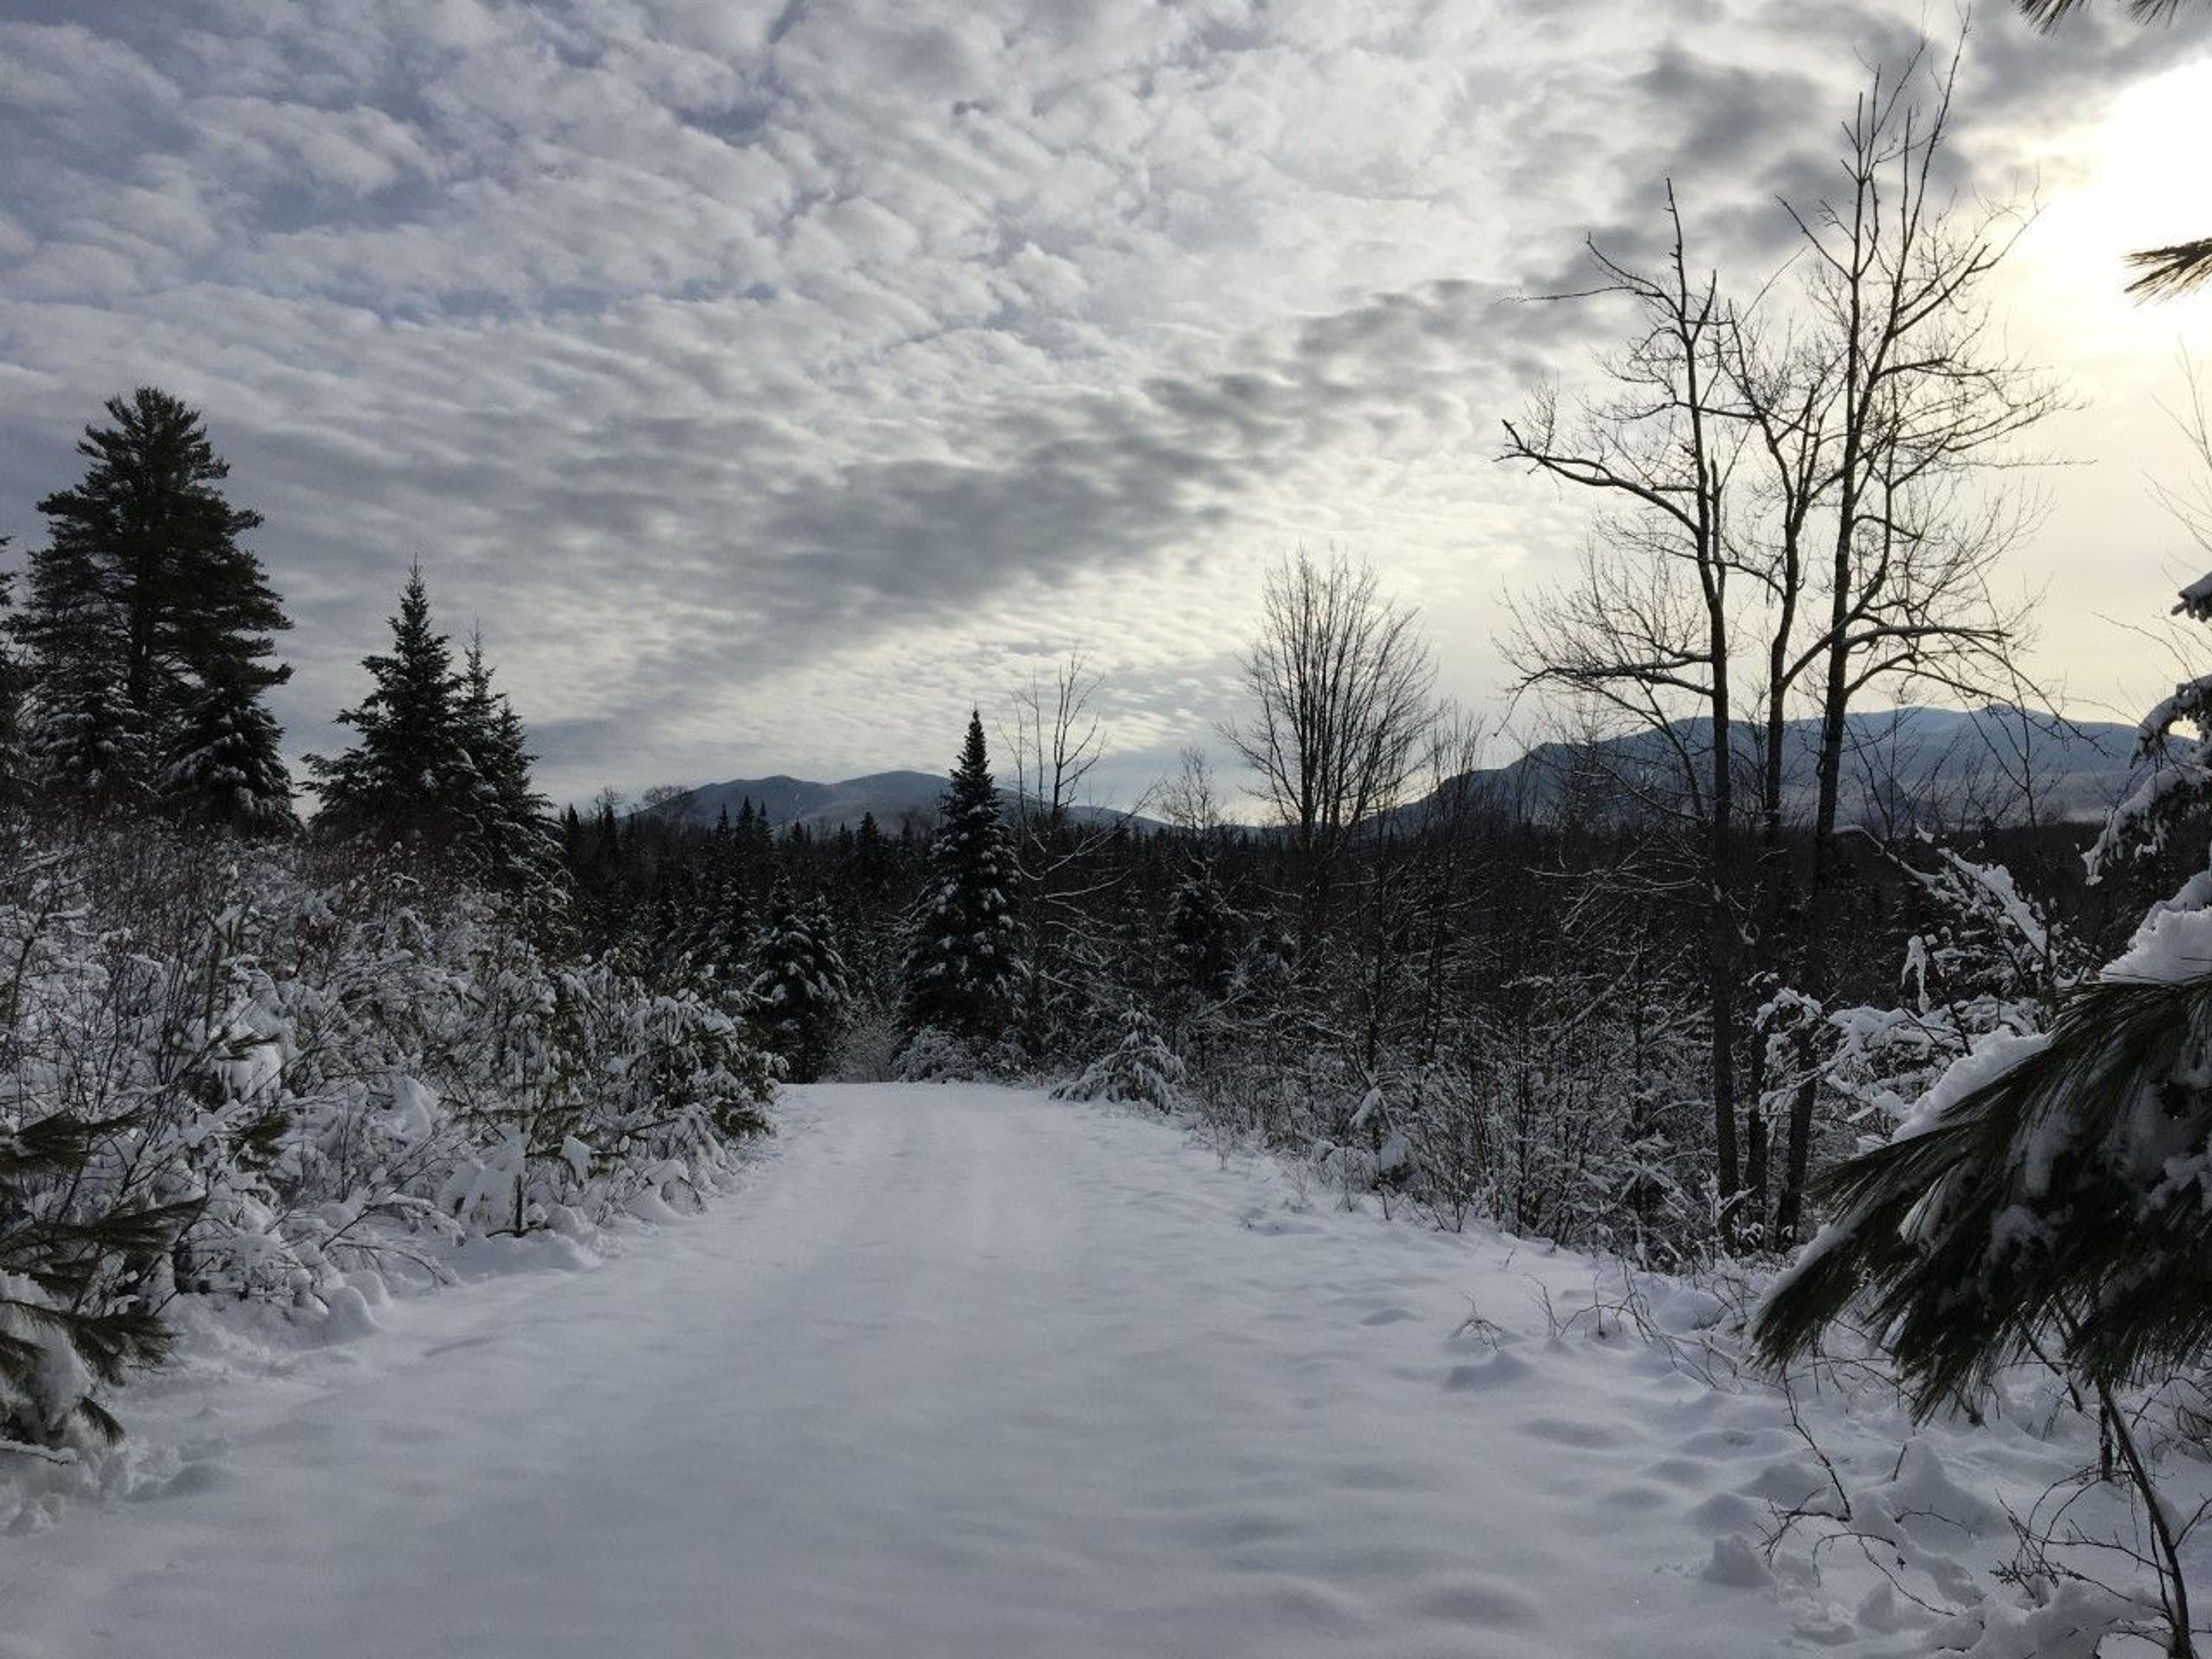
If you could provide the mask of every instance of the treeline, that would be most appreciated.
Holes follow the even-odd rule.
[[[1538,803],[1503,799],[1468,767],[1469,736],[1425,703],[1387,787],[1325,757],[1332,732],[1369,755],[1388,749],[1345,706],[1376,707],[1352,685],[1300,711],[1278,707],[1286,750],[1310,757],[1309,821],[1234,826],[1198,757],[1148,803],[1167,823],[1071,811],[1099,750],[1086,673],[1071,663],[1041,696],[1024,690],[1000,711],[1004,786],[993,779],[983,718],[971,721],[933,836],[860,825],[777,832],[750,802],[706,823],[671,805],[568,816],[564,840],[582,927],[596,948],[708,971],[776,1004],[792,1076],[997,1076],[1191,1111],[1216,1135],[1287,1149],[1340,1191],[1403,1203],[1450,1227],[1481,1216],[1517,1231],[1679,1266],[1727,1250],[1769,1250],[1774,1189],[1759,1194],[1758,1219],[1729,1237],[1712,1125],[1705,895],[1679,872],[1697,849],[1680,817],[1614,779],[1599,811],[1587,794],[1609,750],[1563,748],[1555,787]],[[1984,1030],[2028,1020],[2090,957],[2114,947],[2186,855],[2151,851],[2092,887],[2081,863],[2095,825],[1974,820],[1934,835],[1921,822],[1885,840],[1869,825],[1840,838],[1829,921],[1844,939],[1826,1004],[1778,981],[1744,985],[1744,1024],[1771,1045],[1770,1106],[1814,1081],[1816,1172],[1895,1121],[1923,1081]],[[1334,599],[1280,611],[1364,629],[1394,609],[1368,573],[1345,563],[1292,561],[1276,581],[1342,589]],[[1802,825],[1736,875],[1773,884],[1784,915],[1803,915],[1815,851]],[[1327,653],[1321,641],[1274,638],[1250,652]],[[1389,809],[1354,812],[1362,791],[1379,789]]]
[[[387,648],[367,658],[368,692],[340,717],[353,741],[336,757],[310,759],[322,809],[303,830],[266,693],[288,676],[275,642],[289,623],[245,537],[261,520],[224,498],[228,471],[195,411],[166,392],[141,388],[85,433],[82,481],[40,501],[48,537],[27,555],[0,678],[0,1445],[60,1462],[117,1429],[111,1390],[170,1349],[180,1298],[249,1298],[317,1318],[378,1297],[389,1278],[442,1279],[450,1248],[490,1234],[587,1233],[617,1216],[692,1200],[721,1179],[735,1141],[762,1128],[774,1067],[723,986],[628,956],[581,950],[555,825],[535,786],[526,732],[476,641],[458,656],[433,623],[420,570],[407,580]]]

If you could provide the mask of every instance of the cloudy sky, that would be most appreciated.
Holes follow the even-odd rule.
[[[784,770],[821,778],[946,760],[963,714],[1079,642],[1106,677],[1115,793],[1127,796],[1227,711],[1262,567],[1298,544],[1363,553],[1428,615],[1453,692],[1497,703],[1498,605],[1572,556],[1584,506],[1495,463],[1499,418],[1605,337],[1589,313],[1518,301],[1572,280],[1582,237],[1641,238],[1668,175],[1716,263],[1764,270],[1784,246],[1775,194],[1816,180],[1863,70],[1957,15],[1885,0],[52,0],[0,1],[0,532],[36,540],[35,498],[72,477],[74,434],[110,393],[151,381],[196,403],[234,467],[234,499],[267,515],[256,543],[297,620],[280,708],[296,751],[325,744],[410,560],[422,560],[442,621],[481,626],[562,796]],[[2014,579],[2047,594],[2036,666],[2082,713],[2134,705],[2170,676],[2125,630],[2195,569],[2145,483],[2186,465],[2159,404],[2180,392],[2179,352],[2212,349],[2212,296],[2147,307],[2120,297],[2119,249],[2211,228],[2212,78],[2199,26],[2144,33],[2101,13],[2043,39],[1990,0],[1977,20],[1957,119],[1972,186],[2044,201],[2005,283],[2012,338],[2068,381],[2081,405],[2049,429],[2048,513]]]

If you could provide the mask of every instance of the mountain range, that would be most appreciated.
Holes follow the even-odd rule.
[[[939,801],[949,781],[945,775],[896,769],[825,784],[781,775],[700,786],[659,804],[653,811],[678,821],[712,824],[725,810],[734,818],[746,800],[765,814],[772,828],[779,831],[797,824],[813,831],[858,826],[865,816],[872,815],[884,833],[896,835],[909,825],[921,831],[936,823]],[[1128,823],[1146,829],[1159,827],[1152,821],[1108,808],[1079,805],[1071,814],[1079,823]]]
[[[1852,715],[1841,799],[1844,821],[1900,823],[1961,818],[2090,820],[2101,817],[2136,775],[2136,727],[2107,722],[2072,722],[2001,704],[1968,712],[1915,706]],[[659,804],[654,811],[682,821],[708,823],[748,800],[779,830],[798,823],[813,831],[856,825],[869,813],[887,833],[932,826],[946,780],[942,774],[894,769],[829,783],[779,775],[700,786]],[[1668,737],[1644,731],[1589,744],[1541,743],[1506,766],[1477,771],[1464,780],[1499,808],[1520,817],[1543,817],[1577,793],[1576,782],[1621,800],[1671,787],[1676,762]],[[1807,719],[1785,726],[1785,799],[1792,816],[1808,816],[1813,801],[1819,722]],[[1755,765],[1757,732],[1740,724],[1734,732],[1740,774],[1748,787]],[[1080,819],[1156,828],[1152,821],[1107,808],[1077,808]],[[1708,744],[1706,722],[1689,720],[1674,727],[1674,738],[1694,753]]]
[[[1973,710],[1910,707],[1850,715],[1838,805],[1842,821],[1899,827],[1944,821],[2091,821],[2101,818],[2138,775],[2137,727],[2110,722],[2069,721],[2003,704]],[[1678,744],[1692,755],[1711,754],[1710,721],[1680,722],[1668,736],[1648,730],[1589,744],[1547,742],[1505,767],[1474,774],[1469,781],[1502,809],[1522,817],[1540,817],[1587,789],[1596,804],[1664,795],[1679,787]],[[1790,817],[1808,818],[1816,798],[1820,722],[1801,719],[1784,727],[1784,806]],[[1739,799],[1755,786],[1760,732],[1739,722],[1731,729]]]

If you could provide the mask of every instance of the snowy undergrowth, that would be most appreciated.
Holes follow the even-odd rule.
[[[1559,1437],[1617,1450],[1621,1481],[1607,1503],[1684,1528],[1682,1565],[1717,1589],[1774,1601],[1807,1647],[1882,1656],[1954,1652],[1978,1659],[2108,1659],[2164,1651],[2151,1528],[2115,1457],[2095,1405],[2045,1365],[2012,1367],[1978,1418],[1954,1410],[1917,1424],[1875,1342],[1840,1329],[1824,1357],[1778,1376],[1747,1358],[1742,1327],[1775,1269],[1733,1264],[1674,1274],[1510,1234],[1469,1218],[1458,1234],[1469,1255],[1468,1316],[1450,1341],[1473,1356],[1446,1372],[1447,1392],[1540,1394],[1565,1403],[1605,1393],[1605,1374],[1626,1361],[1664,1371],[1676,1392],[1629,1408],[1562,1409]],[[1177,1118],[1188,1142],[1260,1181],[1267,1196],[1243,1216],[1244,1225],[1267,1234],[1362,1227],[1433,1232],[1431,1220],[1325,1149],[1298,1157],[1187,1112]],[[2212,1404],[2192,1380],[2125,1401],[2134,1433],[2155,1458],[2162,1501],[2179,1525],[2212,1505]],[[2212,1585],[2212,1541],[2197,1536],[2187,1553],[2194,1582]]]
[[[743,1139],[765,1127],[770,1066],[709,987],[651,981],[612,961],[580,962],[547,944],[544,927],[489,895],[426,882],[399,862],[174,836],[145,825],[52,839],[15,821],[0,824],[8,873],[0,882],[0,1471],[33,1468],[46,1484],[108,1480],[115,1436],[176,1345],[219,1305],[237,1304],[239,1320],[326,1333],[362,1326],[392,1285],[434,1285],[512,1249],[588,1249],[615,1228],[695,1207],[726,1179]],[[11,1520],[34,1524],[38,1512],[18,1503]]]
[[[283,1303],[223,1294],[179,1294],[164,1310],[175,1342],[161,1369],[135,1377],[122,1401],[130,1432],[112,1445],[76,1443],[57,1449],[12,1443],[0,1453],[0,1535],[21,1538],[46,1531],[82,1505],[185,1498],[220,1480],[222,1454],[279,1414],[367,1374],[429,1361],[492,1336],[557,1275],[593,1272],[657,1243],[668,1229],[690,1224],[744,1183],[757,1167],[788,1150],[781,1142],[761,1138],[732,1145],[687,1174],[680,1195],[643,1189],[593,1218],[569,1209],[544,1228],[523,1234],[450,1234],[416,1241],[404,1261],[332,1273],[315,1291]],[[454,1313],[477,1329],[453,1337],[447,1317],[425,1322],[422,1304],[461,1286],[472,1293]]]

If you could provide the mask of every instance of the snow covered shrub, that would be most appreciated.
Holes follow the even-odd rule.
[[[898,1080],[917,1082],[975,1080],[1018,1082],[1032,1075],[1018,1033],[1010,1030],[972,1037],[933,1024],[909,1031],[897,1050],[892,1068]]]
[[[2044,1029],[2058,992],[2086,967],[2078,946],[2021,892],[2003,866],[1978,864],[1929,842],[1932,870],[1905,866],[1932,914],[1929,924],[1907,941],[1898,1006],[1845,1008],[1826,1016],[1832,1045],[1822,1063],[1822,1079],[1844,1103],[1846,1121],[1854,1127],[1886,1130],[1905,1118],[1944,1072],[1978,1042],[2002,1034],[2025,1036]]]
[[[1060,1085],[1053,1091],[1057,1097],[1086,1101],[1105,1100],[1147,1105],[1164,1113],[1176,1109],[1184,1077],[1184,1065],[1165,1042],[1154,1021],[1140,1005],[1132,1001],[1121,1018],[1121,1036],[1114,1047],[1089,1065],[1078,1079]]]
[[[878,1082],[890,1080],[898,1075],[898,1036],[894,1018],[884,1008],[863,1004],[842,1028],[830,1055],[826,1074],[836,1080],[848,1082]]]
[[[971,1079],[983,1073],[983,1063],[974,1045],[963,1037],[938,1025],[924,1025],[909,1032],[897,1051],[894,1067],[898,1080],[911,1082],[939,1082]]]
[[[143,823],[53,839],[17,817],[0,826],[0,1427],[11,1437],[55,1442],[76,1423],[106,1424],[92,1394],[162,1354],[161,1311],[177,1295],[216,1294],[313,1306],[354,1268],[436,1266],[432,1249],[478,1235],[599,1222],[711,1183],[737,1137],[761,1129],[770,1085],[764,1060],[732,1014],[690,988],[652,983],[618,963],[552,961],[507,902],[451,886],[431,893],[393,860],[170,833]]]

